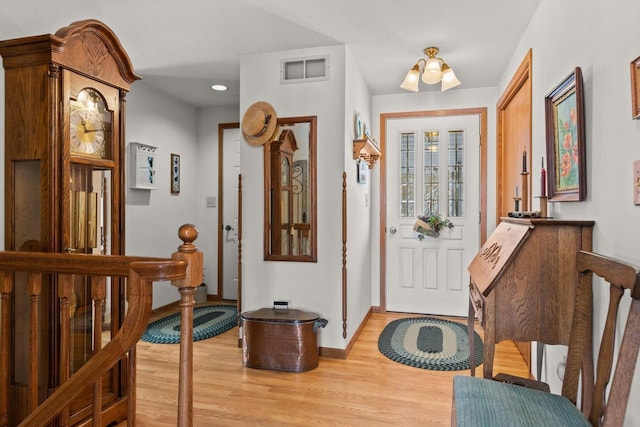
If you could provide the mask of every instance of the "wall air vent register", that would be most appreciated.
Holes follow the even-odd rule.
[[[281,83],[295,83],[328,80],[329,78],[329,56],[322,56],[320,57],[291,59],[281,60],[281,66],[280,79]]]

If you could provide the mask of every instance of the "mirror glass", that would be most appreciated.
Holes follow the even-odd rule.
[[[300,261],[317,262],[316,220],[316,116],[301,117],[278,118],[278,128],[273,139],[264,145],[265,195],[264,246],[265,260]]]

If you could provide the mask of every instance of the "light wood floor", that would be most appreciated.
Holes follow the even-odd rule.
[[[216,337],[194,343],[194,426],[449,426],[453,375],[469,375],[470,371],[440,372],[410,367],[391,361],[379,352],[377,345],[379,335],[389,321],[414,315],[390,313],[386,314],[372,314],[346,361],[320,357],[320,365],[317,369],[303,373],[290,373],[246,368],[242,367],[242,353],[238,345],[238,327]],[[138,346],[137,418],[135,426],[176,426],[179,346],[146,343],[141,341]],[[520,376],[528,376],[527,368],[512,342],[498,344],[493,372],[505,372]],[[480,366],[475,372],[480,376],[482,371]],[[477,331],[482,335],[481,327]]]

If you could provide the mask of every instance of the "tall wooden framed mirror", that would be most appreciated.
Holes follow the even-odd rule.
[[[317,262],[317,222],[316,189],[316,116],[278,118],[278,128],[273,139],[264,145],[264,260],[313,262]]]

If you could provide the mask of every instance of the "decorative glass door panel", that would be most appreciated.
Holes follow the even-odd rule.
[[[107,169],[99,169],[89,165],[72,163],[70,185],[70,236],[67,248],[71,252],[90,254],[110,254],[107,220],[110,216],[108,199],[111,192],[111,171]],[[111,339],[110,334],[103,334],[102,331],[110,331],[112,302],[110,285],[106,284],[105,295],[92,295],[92,285],[89,277],[74,275],[70,305],[71,313],[70,373],[75,373],[97,351],[95,335],[101,334],[101,347]],[[101,306],[100,319],[96,319],[95,305]]]
[[[432,213],[440,213],[440,165],[440,132],[432,130],[423,133],[423,144],[422,148],[423,154],[423,174],[424,190],[422,199],[423,201],[423,211],[425,214]]]
[[[446,157],[440,155],[441,149],[439,130],[428,130],[421,134],[422,144],[416,148],[414,142],[418,134],[410,132],[404,132],[400,134],[400,146],[398,155],[400,160],[399,179],[400,208],[401,216],[410,217],[439,213],[444,216],[455,217],[464,216],[464,130],[446,130],[446,135],[449,140]],[[447,171],[446,179],[441,179],[441,171]],[[416,170],[422,170],[420,177],[415,175]],[[441,206],[446,206],[448,211],[442,212]],[[417,156],[418,150],[422,152],[422,156]],[[415,194],[421,189],[421,194]]]
[[[448,187],[448,216],[453,217],[464,217],[464,174],[465,166],[464,162],[465,156],[465,148],[464,144],[465,136],[463,130],[448,131],[449,142],[448,149],[447,169],[448,171],[447,183]]]

